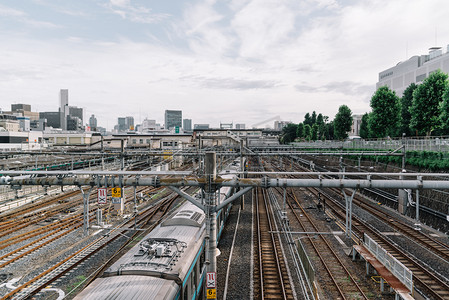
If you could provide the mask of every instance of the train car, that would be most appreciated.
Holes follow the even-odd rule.
[[[206,229],[205,214],[201,209],[189,202],[184,202],[170,217],[166,219],[144,238],[140,243],[136,245],[105,271],[101,278],[98,278],[73,299],[91,300],[110,299],[178,299],[182,300],[203,299],[204,289],[203,285],[206,272],[205,257],[205,244]],[[217,212],[217,244],[230,211],[231,204]],[[223,187],[218,191],[219,197],[219,203],[232,194],[232,187]],[[233,178],[236,173],[224,171],[218,175],[225,178]]]

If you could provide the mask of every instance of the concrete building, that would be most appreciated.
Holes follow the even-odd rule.
[[[125,132],[129,130],[134,130],[134,118],[130,116],[126,116],[128,117],[119,117],[118,119],[118,123],[114,128],[118,133],[123,132]]]
[[[17,121],[17,117],[9,114],[0,114],[0,131],[17,132],[20,130],[20,125],[18,119]]]
[[[16,149],[27,150],[37,150],[42,148],[42,132],[38,131],[35,132],[31,131],[26,132],[10,131],[0,131],[0,149],[5,150],[7,149],[12,150]]]
[[[32,112],[31,109],[31,105],[25,104],[12,104],[11,107],[11,112],[6,112],[4,113],[15,115],[21,117],[28,117],[31,121],[35,121],[39,120],[39,112]]]
[[[348,134],[351,137],[360,137],[360,128],[361,122],[363,115],[361,114],[354,114],[353,116],[352,114],[353,120],[351,130]]]
[[[16,110],[29,111],[30,113],[31,109],[31,105],[27,104],[12,104],[11,107],[11,111],[18,111]]]
[[[89,119],[89,127],[90,127],[92,131],[96,131],[97,125],[97,120],[94,114],[93,113]]]
[[[165,110],[165,129],[171,130],[169,129],[176,127],[182,128],[182,111],[180,110]]]
[[[55,128],[61,128],[61,114],[58,110],[58,112],[40,112],[39,114],[39,118],[42,119],[46,119],[46,125]]]
[[[236,125],[235,123],[235,129],[245,129],[246,125],[245,127],[245,124],[241,123],[237,123]]]
[[[21,116],[19,117],[17,117],[18,123],[19,121],[20,131],[30,131],[30,118]]]
[[[282,131],[282,129],[286,126],[292,122],[288,121],[275,121],[274,124],[274,129],[272,130],[278,131]]]
[[[160,131],[162,126],[158,123],[156,123],[156,120],[152,120],[145,118],[142,123],[140,127],[140,131],[143,133],[158,131]]]
[[[183,119],[183,128],[185,132],[191,132],[192,130],[192,119]]]
[[[69,106],[67,107],[69,114],[68,112],[68,116],[66,116],[66,122],[67,122],[66,126],[66,130],[81,130],[83,127],[83,108],[79,108],[75,106]]]
[[[220,129],[233,129],[233,125],[232,121],[231,123],[221,123],[220,121]]]
[[[203,130],[208,129],[210,128],[209,124],[194,124],[194,130]]]
[[[126,118],[126,122],[127,130],[134,130],[134,118],[131,116],[127,116]]]
[[[433,72],[439,69],[445,73],[449,73],[449,45],[448,45],[444,54],[443,53],[443,49],[439,47],[433,47],[429,49],[429,54],[414,56],[407,60],[379,73],[379,80],[376,85],[376,89],[382,86],[388,86],[391,90],[395,91],[398,97],[402,97],[404,90],[412,83],[419,84]]]

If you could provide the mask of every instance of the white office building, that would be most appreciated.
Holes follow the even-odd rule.
[[[376,89],[382,86],[388,86],[391,90],[395,91],[398,97],[402,97],[404,90],[412,83],[419,84],[433,72],[439,69],[445,73],[449,73],[449,45],[448,45],[444,54],[443,49],[439,47],[433,47],[429,49],[429,54],[412,57],[406,61],[398,63],[397,65],[379,73],[379,80],[376,85]]]

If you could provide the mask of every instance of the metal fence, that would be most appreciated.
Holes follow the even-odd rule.
[[[397,278],[411,291],[413,290],[413,275],[411,271],[395,258],[379,245],[365,233],[364,236],[364,244],[373,255]]]
[[[365,140],[330,141],[321,141],[299,142],[290,143],[291,145],[303,148],[321,148],[352,149],[365,149],[388,150],[393,150],[397,149],[403,145],[405,145],[407,151],[432,151],[445,152],[449,151],[449,137],[446,136],[442,137],[434,137],[423,139],[408,138],[400,139],[387,139]]]

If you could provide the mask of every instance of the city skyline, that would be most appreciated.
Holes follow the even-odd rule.
[[[71,104],[84,109],[85,122],[94,113],[100,126],[112,129],[120,116],[133,116],[137,124],[147,118],[163,122],[165,110],[182,110],[183,118],[192,119],[195,124],[210,124],[216,128],[222,122],[245,123],[248,127],[279,114],[286,121],[301,122],[305,113],[315,111],[333,118],[342,104],[347,104],[355,115],[371,110],[368,103],[374,92],[379,73],[414,55],[427,54],[430,47],[449,45],[449,21],[445,15],[446,2],[438,0],[390,1],[335,1],[331,0],[303,1],[180,1],[172,2],[158,1],[104,0],[67,2],[62,1],[34,0],[0,4],[0,36],[4,44],[0,51],[1,56],[0,108],[7,111],[12,103],[31,104],[33,111],[55,111],[58,106],[58,94],[61,89],[68,89]]]

